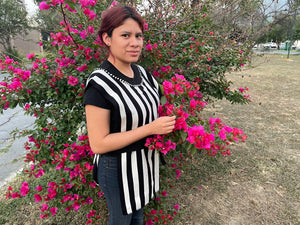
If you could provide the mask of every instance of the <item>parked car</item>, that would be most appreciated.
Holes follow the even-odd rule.
[[[269,42],[264,44],[263,43],[263,48],[268,49],[277,49],[277,44],[273,42]]]
[[[286,48],[286,43],[280,43],[279,48],[281,50],[285,50]]]
[[[282,50],[287,50],[288,46],[287,47],[288,43],[280,43],[279,49],[280,48]],[[291,46],[291,50],[296,50],[296,46],[294,44]]]

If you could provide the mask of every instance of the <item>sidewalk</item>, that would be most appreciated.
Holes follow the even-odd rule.
[[[25,152],[24,144],[29,138],[25,137],[14,139],[10,133],[16,129],[29,129],[33,127],[34,122],[34,118],[23,113],[23,108],[18,107],[14,109],[8,109],[3,112],[3,114],[0,114],[0,172],[0,188],[16,176],[17,173],[23,169]],[[6,75],[2,73],[0,76],[0,82]]]

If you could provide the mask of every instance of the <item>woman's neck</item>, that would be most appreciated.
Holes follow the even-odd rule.
[[[107,57],[109,58],[107,60],[113,65],[123,74],[131,78],[135,77],[134,76],[134,72],[133,71],[130,63],[126,64],[128,63],[120,63],[119,61],[119,63],[111,57]]]

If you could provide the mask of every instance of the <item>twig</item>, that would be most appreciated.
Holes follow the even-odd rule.
[[[62,3],[61,6],[60,4],[61,10],[65,24],[66,24],[67,28],[68,35],[69,35],[76,46],[78,49],[79,47],[79,46],[73,37],[70,32],[69,25],[66,19],[66,15],[63,9]]]

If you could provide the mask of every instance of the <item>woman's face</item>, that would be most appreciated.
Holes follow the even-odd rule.
[[[130,18],[127,18],[122,25],[114,29],[110,38],[107,34],[104,34],[103,39],[110,49],[110,56],[113,56],[113,60],[115,65],[126,64],[130,64],[138,60],[142,50],[143,46],[143,34],[138,23],[134,20]]]

